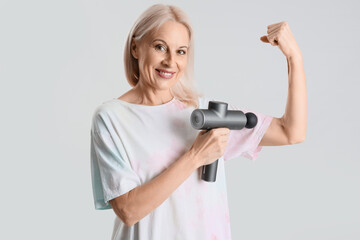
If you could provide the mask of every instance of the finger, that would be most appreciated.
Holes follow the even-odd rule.
[[[201,130],[200,133],[202,135],[206,134],[209,130],[210,129],[203,129],[205,130]]]
[[[270,39],[269,41],[269,36],[263,36],[259,39],[262,40],[264,42],[269,43],[274,46],[274,45],[278,45],[278,41],[275,37],[275,39]]]
[[[270,34],[267,36],[269,41],[271,44],[272,45],[274,46],[277,45],[278,42],[277,35],[276,33],[272,33],[274,34]]]
[[[267,28],[271,28],[275,26],[281,25],[282,22],[277,22],[279,23],[275,23],[267,26]]]
[[[214,134],[218,135],[216,136],[224,135],[226,130],[224,129],[226,128],[216,128],[214,129],[213,130]]]
[[[226,135],[230,133],[230,129],[228,128],[219,128],[220,131],[218,132],[222,135]]]
[[[281,25],[277,26],[275,26],[271,28],[268,28],[267,33],[269,34],[274,33],[274,32],[279,30],[281,27]]]
[[[224,135],[222,139],[224,141],[228,141],[229,137],[229,135]]]
[[[265,36],[260,37],[260,40],[266,43],[269,43],[267,36],[263,35]]]

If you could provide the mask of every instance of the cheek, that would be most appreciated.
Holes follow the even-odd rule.
[[[162,58],[163,58],[161,54],[157,53],[153,53],[148,55],[149,61],[150,64],[155,65],[155,66],[159,64],[160,61],[161,63]]]
[[[150,50],[146,52],[145,53],[143,57],[143,63],[146,68],[148,67],[153,68],[157,65],[158,65],[159,61],[161,61],[161,57],[157,54]]]
[[[186,69],[187,65],[187,59],[184,59],[179,62],[179,66],[182,72],[183,71]]]

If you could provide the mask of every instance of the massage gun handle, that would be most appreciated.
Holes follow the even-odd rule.
[[[218,160],[217,160],[212,163],[207,165],[204,165],[202,168],[201,179],[206,181],[209,182],[215,182],[216,180],[217,168],[218,164]]]
[[[218,163],[218,159],[211,164],[203,165],[201,175],[201,179],[208,182],[214,182],[216,181],[217,169]],[[207,129],[206,132],[208,132],[212,129]]]

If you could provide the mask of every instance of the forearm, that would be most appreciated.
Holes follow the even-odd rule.
[[[132,225],[136,223],[156,208],[166,200],[198,167],[197,162],[195,156],[192,151],[188,151],[164,171],[152,180],[130,191],[126,207],[126,211],[128,216],[127,222]]]
[[[288,77],[289,75],[288,84],[289,84],[287,102],[285,112],[282,118],[285,131],[286,131],[290,143],[295,143],[301,141],[305,139],[307,125],[307,101],[306,82],[304,69],[302,57],[301,53],[288,58],[287,57],[288,67]]]

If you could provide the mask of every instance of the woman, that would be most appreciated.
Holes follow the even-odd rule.
[[[262,146],[294,144],[304,141],[306,130],[306,86],[301,53],[287,23],[283,22],[268,26],[268,35],[261,37],[262,41],[278,46],[287,58],[289,70],[289,92],[287,105],[283,117],[277,118],[255,112],[258,118],[258,123],[255,128],[232,131],[226,128],[213,129],[209,132],[193,130],[190,123],[190,115],[195,108],[207,108],[210,99],[197,93],[193,83],[193,32],[189,20],[178,7],[158,4],[147,9],[135,23],[129,34],[124,53],[124,60],[127,80],[133,88],[118,98],[110,100],[102,104],[96,109],[92,120],[91,141],[91,160],[94,200],[96,209],[112,209],[116,214],[112,239],[205,239],[231,239],[224,166],[224,162],[240,155],[255,160]],[[211,163],[219,159],[216,182],[210,183],[200,179],[201,166]],[[229,110],[241,109],[229,103]]]

